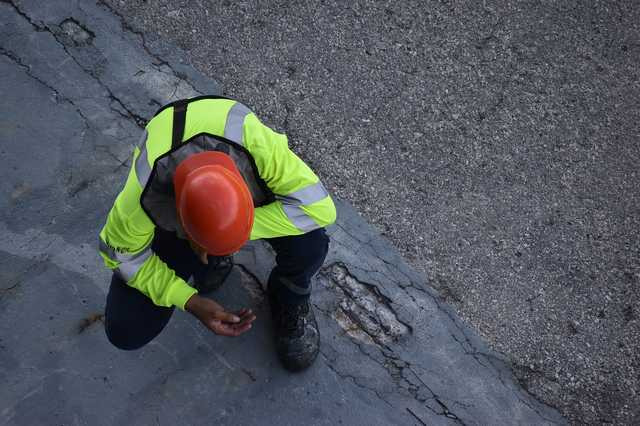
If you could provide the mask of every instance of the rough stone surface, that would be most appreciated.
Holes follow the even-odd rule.
[[[148,34],[157,34],[183,47],[200,70],[223,81],[225,93],[250,105],[269,123],[288,133],[295,149],[316,169],[333,192],[353,204],[364,217],[393,242],[400,251],[493,346],[511,359],[523,384],[578,423],[640,423],[640,173],[640,4],[637,0],[607,1],[346,1],[292,1],[106,0],[127,22]]]
[[[180,52],[145,45],[145,39],[99,3],[58,1],[0,2],[0,85],[3,95],[0,128],[2,170],[0,212],[0,423],[12,425],[59,424],[374,424],[538,424],[565,423],[557,411],[537,401],[516,382],[506,363],[474,334],[382,237],[347,204],[338,203],[339,221],[330,230],[332,243],[327,262],[315,281],[314,297],[322,338],[322,354],[312,368],[301,374],[290,374],[279,366],[274,350],[263,288],[274,258],[265,244],[252,243],[236,256],[237,267],[215,298],[230,307],[251,306],[259,317],[251,332],[233,340],[208,333],[189,315],[178,311],[165,331],[147,347],[135,352],[119,351],[108,344],[102,329],[102,315],[109,277],[94,249],[97,233],[127,173],[131,151],[145,119],[158,105],[176,97],[219,90],[217,85],[180,63]]]

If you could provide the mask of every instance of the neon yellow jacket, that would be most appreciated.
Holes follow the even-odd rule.
[[[278,133],[263,125],[253,113],[243,105],[230,99],[210,97],[201,97],[190,100],[186,114],[183,143],[188,143],[190,138],[203,133],[226,138],[242,146],[252,157],[259,175],[273,193],[276,200],[255,209],[254,224],[250,236],[251,240],[301,234],[333,223],[337,217],[333,201],[316,175],[302,160],[289,150],[286,136]],[[100,253],[107,267],[114,270],[130,285],[150,297],[155,304],[161,306],[176,306],[183,310],[186,302],[196,291],[170,269],[151,249],[155,226],[141,205],[141,195],[148,182],[156,160],[171,149],[173,113],[174,107],[164,107],[147,125],[140,146],[134,149],[133,162],[124,187],[117,197],[100,234]]]

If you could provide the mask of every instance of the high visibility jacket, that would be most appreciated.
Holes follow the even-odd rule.
[[[181,234],[173,195],[172,176],[178,163],[188,155],[205,150],[223,151],[232,157],[248,185],[253,197],[255,208],[254,224],[250,236],[251,240],[301,234],[333,223],[337,216],[332,199],[314,172],[288,148],[287,138],[264,125],[247,107],[233,100],[210,96],[204,96],[170,104],[160,109],[146,127],[138,147],[134,148],[133,161],[125,185],[116,200],[100,233],[100,253],[107,267],[111,268],[129,284],[151,298],[155,305],[184,307],[187,300],[197,292],[171,270],[151,249],[156,225]]]

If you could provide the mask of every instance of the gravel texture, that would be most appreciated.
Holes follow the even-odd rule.
[[[523,385],[542,400],[556,406],[574,423],[640,423],[640,285],[640,203],[638,166],[640,159],[640,7],[636,1],[542,2],[484,1],[480,2],[266,1],[106,1],[151,44],[157,36],[185,49],[195,67],[221,82],[227,95],[247,103],[266,123],[290,135],[291,147],[315,168],[335,195],[354,204],[368,221],[374,224],[493,347],[507,355]]]

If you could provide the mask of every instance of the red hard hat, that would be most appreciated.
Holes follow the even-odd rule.
[[[206,250],[208,254],[220,256],[228,255],[240,249],[248,239],[253,225],[254,211],[252,196],[244,180],[238,171],[232,159],[226,154],[219,152],[202,152],[188,157],[178,165],[173,179],[176,197],[176,205],[179,219],[186,233],[191,240]]]

